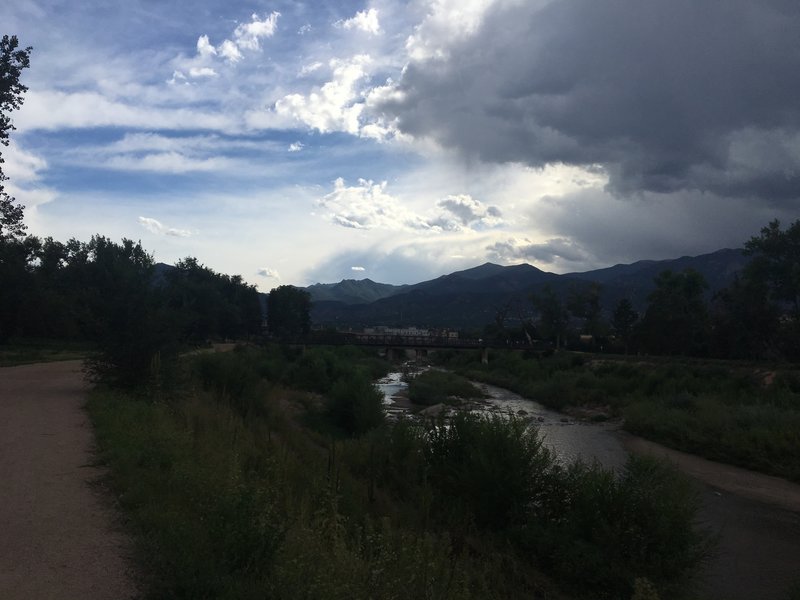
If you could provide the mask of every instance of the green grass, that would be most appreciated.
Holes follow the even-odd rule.
[[[128,518],[145,578],[145,598],[583,598],[629,598],[636,580],[645,578],[670,597],[679,597],[679,585],[696,565],[705,548],[703,535],[692,526],[695,502],[683,479],[659,463],[634,461],[623,478],[584,464],[563,469],[524,422],[462,415],[447,423],[382,425],[359,435],[305,424],[309,410],[322,419],[336,419],[325,407],[328,396],[287,388],[282,380],[302,356],[271,348],[191,357],[171,394],[155,397],[99,388],[92,393],[88,408],[95,427],[101,459],[110,467],[110,482]],[[349,390],[355,370],[339,379]],[[281,360],[289,369],[283,374],[274,369]],[[564,565],[581,565],[574,573]]]
[[[93,350],[92,345],[84,342],[38,339],[28,339],[16,340],[12,339],[7,344],[0,344],[0,367],[15,366],[33,363],[83,359],[92,354]]]

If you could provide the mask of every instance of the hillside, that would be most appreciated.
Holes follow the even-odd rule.
[[[685,256],[676,259],[653,261],[647,260],[579,273],[556,274],[543,271],[529,264],[506,266],[489,263],[408,286],[393,286],[365,280],[360,281],[346,280],[337,284],[319,284],[307,288],[313,295],[312,319],[316,324],[360,326],[379,325],[414,325],[430,327],[480,327],[492,321],[498,309],[509,304],[522,306],[528,304],[530,295],[548,286],[563,297],[572,289],[580,289],[594,282],[602,285],[601,303],[605,312],[610,312],[620,299],[628,298],[637,310],[644,310],[656,276],[663,270],[681,271],[689,267],[701,273],[709,284],[708,297],[728,285],[748,261],[740,250],[725,249],[694,257]],[[370,294],[385,294],[371,302],[367,299]]]
[[[397,286],[389,284],[377,283],[369,279],[360,280],[346,279],[338,283],[328,284],[316,283],[304,289],[310,293],[312,302],[322,302],[329,301],[340,302],[344,304],[360,304],[369,303],[400,293],[409,286]]]

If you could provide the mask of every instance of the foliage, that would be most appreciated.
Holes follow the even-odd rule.
[[[371,382],[364,372],[358,370],[349,372],[333,384],[328,394],[329,402],[328,408],[332,421],[336,425],[349,434],[360,435],[382,424],[384,420],[383,405],[383,395]]]
[[[746,270],[748,276],[765,279],[776,299],[789,303],[794,311],[795,318],[800,318],[800,220],[794,222],[785,231],[781,230],[780,223],[776,218],[762,229],[759,236],[754,236],[745,245],[745,252],[755,256]]]
[[[188,257],[176,263],[175,268],[165,272],[165,290],[168,306],[178,321],[182,340],[192,343],[201,343],[210,339],[240,339],[259,330],[261,322],[261,312],[256,287],[245,284],[241,276],[219,274],[198,262],[196,258]]]
[[[86,343],[54,339],[26,338],[24,339],[12,339],[0,348],[0,367],[37,363],[70,360],[82,360],[93,351],[92,345]]]
[[[98,388],[88,404],[103,457],[112,468],[112,481],[139,542],[139,556],[146,574],[146,598],[396,598],[400,597],[451,598],[487,597],[473,591],[489,587],[481,585],[482,568],[475,569],[453,551],[446,536],[404,527],[389,519],[369,516],[362,507],[352,515],[343,507],[356,497],[347,471],[340,472],[338,487],[330,478],[328,463],[311,431],[288,427],[282,414],[267,408],[244,415],[211,390],[232,376],[233,363],[226,355],[212,354],[198,357],[210,392],[185,393],[163,404]],[[257,400],[266,406],[286,402],[279,388],[269,388]],[[248,370],[256,367],[255,352],[245,349],[243,358]]]
[[[442,357],[444,366],[475,379],[507,388],[555,409],[566,410],[572,407],[598,408],[610,416],[622,417],[627,430],[672,447],[800,482],[800,372],[788,366],[776,370],[774,366],[690,359],[628,359],[598,355],[587,361],[583,355],[562,352],[549,358],[525,359],[520,352],[494,352],[489,365],[482,365],[478,353],[460,353]]]
[[[539,332],[543,339],[549,340],[554,342],[557,348],[562,345],[566,337],[568,322],[568,313],[561,299],[553,289],[547,284],[540,293],[531,296],[531,300],[535,308],[539,314]]]
[[[303,426],[302,412],[315,398],[287,390],[271,378],[277,365],[294,365],[302,356],[271,346],[264,349],[246,348],[227,354],[212,353],[191,357],[193,384],[160,402],[98,388],[89,405],[103,459],[111,466],[112,483],[136,535],[145,572],[148,598],[513,598],[531,597],[564,598],[540,570],[542,566],[575,594],[601,598],[630,597],[635,589],[676,597],[676,584],[691,572],[704,548],[703,535],[691,526],[694,505],[685,481],[663,465],[650,462],[632,463],[621,477],[586,465],[561,466],[525,422],[462,414],[449,423],[434,423],[425,428],[406,421],[372,430],[368,435],[335,441]],[[352,349],[337,350],[340,359],[353,353]]]
[[[460,526],[473,520],[478,528],[503,529],[523,519],[539,494],[548,488],[548,470],[554,463],[553,455],[542,445],[541,441],[522,420],[483,417],[461,411],[448,422],[440,421],[428,430],[423,451],[426,463],[428,479],[443,503],[438,506],[442,518],[458,519],[454,526]]]
[[[100,353],[89,362],[92,374],[123,385],[143,384],[156,358],[165,366],[182,346],[204,343],[211,339],[242,338],[259,332],[261,320],[259,301],[254,287],[246,284],[237,276],[219,275],[188,257],[162,279],[156,276],[152,257],[139,244],[127,239],[118,244],[102,236],[94,236],[88,244],[72,239],[66,243],[30,236],[20,239],[7,240],[0,245],[0,276],[3,286],[0,296],[0,338],[43,338],[94,342]]]
[[[117,244],[101,236],[95,236],[86,247],[88,260],[79,266],[73,274],[78,281],[84,282],[79,297],[86,314],[84,326],[89,338],[97,344],[98,353],[87,360],[88,371],[95,377],[116,385],[133,386],[145,383],[155,362],[170,362],[177,353],[169,316],[163,308],[158,291],[151,284],[153,264],[152,257],[145,252],[140,243],[134,244],[130,239]]]
[[[694,527],[698,498],[690,483],[667,464],[649,458],[631,457],[620,478],[599,468],[578,463],[564,469],[556,469],[553,488],[558,492],[549,494],[533,509],[534,517],[524,524],[520,533],[522,543],[548,565],[548,569],[577,589],[592,589],[599,598],[629,597],[635,580],[644,577],[657,584],[672,597],[680,586],[677,576],[689,574],[702,560],[709,550],[708,536]]]
[[[743,277],[737,277],[731,285],[717,294],[712,307],[712,332],[711,343],[715,355],[738,359],[776,358],[780,355],[778,340],[778,335],[781,328],[778,307],[770,301],[768,288],[763,278],[756,275],[754,270]]]
[[[465,378],[451,372],[436,370],[428,370],[417,375],[410,380],[408,386],[409,399],[416,404],[431,405],[442,403],[451,403],[453,398],[465,400],[484,397],[484,393]]]
[[[283,285],[272,290],[269,294],[267,314],[267,323],[269,334],[282,339],[289,339],[298,338],[309,333],[310,329],[310,295],[307,291],[288,285]]]
[[[580,287],[573,286],[569,292],[566,305],[570,313],[583,321],[582,333],[598,338],[607,335],[607,326],[602,316],[601,299],[602,286],[598,283],[592,282],[586,286]]]
[[[614,309],[612,315],[611,324],[617,336],[623,341],[625,348],[625,352],[627,353],[628,348],[635,324],[639,317],[638,312],[634,310],[631,302],[627,299],[623,298],[618,303]]]
[[[708,337],[708,313],[703,296],[707,285],[702,275],[688,268],[679,274],[668,270],[659,274],[655,281],[655,290],[648,296],[649,304],[641,325],[640,332],[644,346],[650,351],[657,354],[702,355],[707,352],[706,341]]]
[[[0,41],[0,144],[7,146],[9,142],[9,133],[15,129],[8,113],[21,107],[27,87],[20,82],[22,71],[30,66],[30,54],[33,48],[20,49],[17,37],[4,35]],[[7,239],[22,236],[26,228],[23,222],[23,206],[14,204],[14,199],[4,191],[3,182],[8,179],[0,168],[0,244],[4,243]],[[0,153],[0,166],[4,162]]]

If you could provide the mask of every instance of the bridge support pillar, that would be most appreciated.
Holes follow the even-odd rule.
[[[389,347],[387,350],[387,357],[391,360],[401,361],[406,359],[406,354],[404,348],[400,348]]]
[[[489,365],[489,355],[488,348],[484,347],[481,351],[481,363],[485,365]]]

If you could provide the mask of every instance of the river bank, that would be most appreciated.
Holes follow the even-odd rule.
[[[713,461],[669,448],[622,431],[620,422],[591,423],[552,410],[506,389],[481,383],[475,383],[490,396],[482,401],[470,401],[469,410],[486,414],[512,414],[529,420],[537,427],[545,443],[565,462],[577,460],[596,461],[606,468],[621,469],[630,453],[663,458],[693,480],[701,503],[697,518],[703,527],[710,529],[718,538],[716,550],[702,573],[698,575],[697,587],[702,598],[709,600],[786,600],[800,577],[800,486],[784,479]],[[390,375],[383,387],[387,409],[397,414],[409,414],[421,407],[414,407],[403,393],[403,384],[398,373]]]

